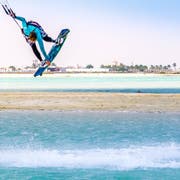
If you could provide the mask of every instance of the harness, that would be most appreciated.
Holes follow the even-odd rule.
[[[34,21],[29,21],[28,20],[27,25],[31,25],[35,27],[34,30],[37,28],[39,29],[42,36],[43,37],[47,36],[47,34],[41,26],[40,24]]]

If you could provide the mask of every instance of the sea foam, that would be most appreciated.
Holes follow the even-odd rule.
[[[124,148],[120,149],[97,149],[75,150],[63,150],[33,149],[20,149],[0,150],[0,167],[29,167],[33,168],[38,167],[51,167],[70,168],[93,169],[95,168],[121,170],[139,169],[154,168],[180,168],[180,145],[175,144],[171,145],[145,146]]]

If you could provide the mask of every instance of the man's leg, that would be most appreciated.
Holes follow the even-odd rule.
[[[35,43],[34,42],[31,46],[34,53],[39,60],[42,61],[42,58],[37,48]]]
[[[43,40],[48,42],[52,42],[55,43],[56,41],[52,39],[52,38],[47,35],[43,37]]]

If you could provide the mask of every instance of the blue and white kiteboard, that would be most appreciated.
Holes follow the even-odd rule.
[[[62,29],[57,38],[60,38],[64,32],[66,35],[62,37],[63,41],[63,42],[57,45],[55,44],[53,45],[48,55],[50,58],[49,57],[50,64],[44,66],[40,66],[36,72],[34,73],[34,77],[38,76],[42,76],[43,72],[48,68],[57,55],[61,49],[67,37],[67,34],[70,32],[69,29]]]

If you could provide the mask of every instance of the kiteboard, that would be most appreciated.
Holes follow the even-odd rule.
[[[58,39],[62,38],[62,42],[58,44],[54,44],[48,54],[49,58],[50,57],[48,61],[46,62],[44,66],[40,66],[34,74],[34,77],[38,76],[42,76],[42,75],[47,68],[48,68],[55,58],[60,51],[67,37],[67,34],[71,31],[68,29],[65,29],[61,30],[61,31],[58,36],[57,39],[60,38]],[[62,37],[62,34],[64,34],[66,35]]]

